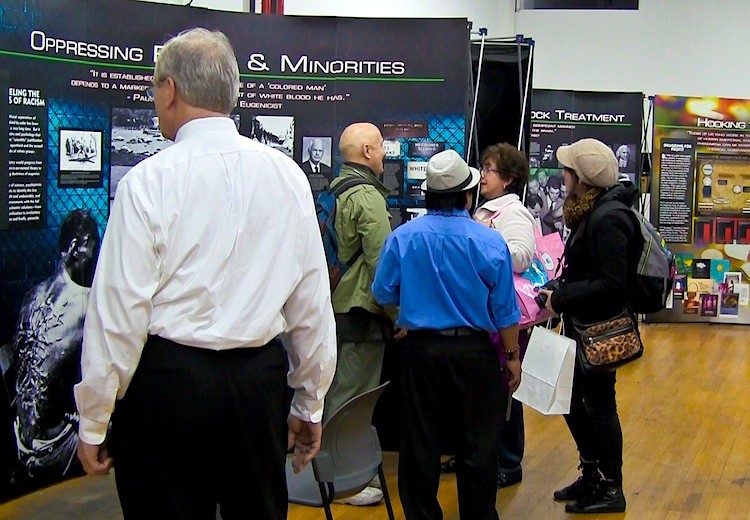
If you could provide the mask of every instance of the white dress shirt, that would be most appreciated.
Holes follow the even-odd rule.
[[[231,118],[216,117],[192,120],[179,129],[174,145],[134,166],[120,181],[99,256],[84,328],[81,382],[74,389],[80,417],[79,437],[90,445],[103,442],[116,398],[123,398],[138,364],[148,334],[155,335],[189,346],[217,350],[262,346],[280,334],[290,362],[288,382],[295,392],[291,413],[305,421],[320,422],[324,398],[335,371],[336,355],[335,324],[331,305],[328,272],[309,183],[300,168],[283,153],[239,135]]]

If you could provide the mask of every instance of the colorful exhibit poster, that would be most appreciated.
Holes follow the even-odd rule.
[[[653,176],[651,184],[651,220],[675,254],[677,273],[690,275],[692,280],[708,277],[718,282],[712,290],[700,290],[706,294],[721,294],[718,316],[702,313],[706,321],[721,322],[723,317],[731,317],[731,323],[750,323],[750,310],[734,287],[747,283],[750,275],[750,131],[750,100],[707,97],[684,97],[661,95],[653,99]],[[698,321],[690,310],[662,311],[653,317],[654,321]]]
[[[700,316],[716,316],[718,312],[718,306],[719,294],[702,294],[700,297]]]

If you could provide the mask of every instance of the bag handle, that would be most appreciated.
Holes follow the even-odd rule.
[[[559,315],[560,325],[560,330],[559,334],[562,336],[566,335],[565,334],[565,326],[562,314]],[[547,320],[546,327],[547,330],[552,330],[552,321],[553,319],[551,315],[550,315]]]
[[[507,205],[501,209],[495,212],[488,220],[490,223],[500,216],[504,212],[507,207]]]
[[[562,313],[560,314],[558,318],[560,321],[560,328],[559,335],[564,336],[565,336],[565,324]],[[552,327],[552,323],[553,317],[550,315],[547,320],[545,327],[548,331],[553,331]]]
[[[548,330],[552,330],[552,316],[551,313],[547,319],[547,323],[546,328]]]

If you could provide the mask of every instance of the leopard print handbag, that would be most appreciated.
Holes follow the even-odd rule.
[[[577,353],[581,367],[584,373],[604,373],[612,371],[626,363],[635,360],[643,355],[643,346],[634,316],[625,308],[621,313],[610,319],[596,323],[584,324],[573,318],[572,322],[578,336]]]

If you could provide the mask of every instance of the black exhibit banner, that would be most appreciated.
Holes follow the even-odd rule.
[[[122,0],[5,0],[0,11],[0,161],[0,363],[4,385],[0,385],[0,499],[82,472],[75,455],[78,419],[71,389],[80,378],[81,331],[91,279],[80,276],[80,264],[93,266],[119,180],[140,161],[171,145],[159,132],[158,121],[148,90],[152,85],[154,64],[165,40],[183,30],[198,26],[224,31],[232,43],[239,62],[241,83],[239,103],[232,115],[240,133],[282,151],[298,163],[308,177],[313,193],[325,189],[342,164],[337,144],[341,131],[352,122],[371,121],[382,129],[386,154],[384,182],[392,190],[388,201],[395,225],[419,213],[424,204],[419,185],[425,177],[426,161],[438,150],[453,149],[464,155],[468,106],[469,38],[466,19],[358,19],[298,17],[230,13]]]
[[[555,153],[559,146],[567,145],[584,138],[596,138],[611,147],[618,161],[621,178],[627,177],[632,183],[638,181],[640,176],[643,109],[643,93],[631,93],[562,91],[533,89],[531,106],[529,155],[531,174],[526,195],[526,205],[538,221],[544,234],[555,232],[565,233],[562,208],[566,195],[561,166],[558,162]]]

